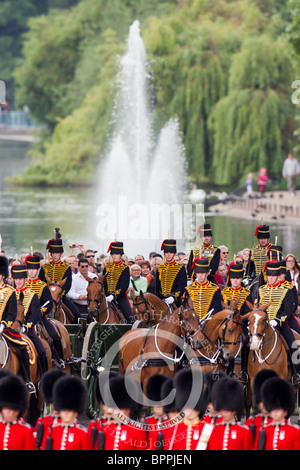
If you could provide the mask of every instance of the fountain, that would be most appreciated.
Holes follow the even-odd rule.
[[[112,119],[114,127],[108,152],[100,169],[100,187],[97,199],[100,203],[96,213],[98,220],[96,232],[97,238],[103,241],[104,248],[111,240],[116,239],[124,241],[125,253],[132,257],[139,252],[147,258],[150,251],[160,251],[161,240],[172,236],[185,243],[182,236],[182,215],[186,184],[185,151],[181,138],[178,119],[174,117],[167,122],[157,137],[154,135],[152,115],[149,103],[149,83],[150,77],[144,44],[140,34],[140,24],[136,20],[130,28],[126,54],[121,58],[117,82],[117,90]]]

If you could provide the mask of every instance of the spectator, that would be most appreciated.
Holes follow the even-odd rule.
[[[134,259],[135,263],[136,264],[140,264],[141,261],[145,260],[144,256],[140,254],[136,255]]]
[[[73,274],[71,288],[67,295],[74,303],[81,314],[87,314],[87,290],[88,282],[85,277],[94,278],[98,276],[97,275],[89,271],[89,261],[85,258],[81,258],[78,263],[78,273],[74,275]]]
[[[221,275],[223,282],[224,286],[226,284],[227,276],[227,268],[226,264],[222,262],[223,263],[220,263],[217,271],[219,275],[220,274]]]
[[[224,245],[220,245],[218,248],[220,249],[220,263],[225,263],[226,266],[228,266],[228,256],[229,250],[228,252],[228,247]]]
[[[250,249],[248,248],[244,248],[241,253],[243,261],[243,266],[246,270],[246,268],[248,264],[250,253]]]
[[[296,184],[297,176],[300,172],[300,166],[298,160],[299,159],[296,159],[292,153],[289,153],[287,157],[284,162],[282,172],[283,178],[287,179],[287,184],[289,193],[294,196],[295,194],[296,188]]]
[[[261,168],[257,177],[257,181],[258,187],[262,197],[264,196],[266,185],[269,179],[266,168]]]
[[[253,174],[249,172],[246,178],[246,188],[248,197],[251,197],[253,193]]]
[[[290,272],[291,280],[291,281],[295,287],[296,285],[297,290],[299,290],[298,287],[298,281],[300,269],[300,267],[294,255],[292,254],[287,254],[285,258],[286,263],[286,267],[289,272]]]
[[[151,269],[151,266],[149,261],[147,260],[145,260],[140,263],[141,271],[141,275],[147,279],[147,285],[149,286],[150,283],[154,276],[150,273]]]
[[[128,290],[129,298],[131,305],[135,297],[139,296],[141,290],[144,294],[147,290],[148,285],[147,280],[145,277],[141,276],[141,272],[142,270],[140,265],[136,264],[135,264],[130,267],[130,282]]]

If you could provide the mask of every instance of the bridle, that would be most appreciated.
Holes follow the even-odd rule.
[[[282,348],[282,344],[280,350],[277,356],[272,362],[273,363],[268,363],[267,360],[275,350],[277,344],[278,334],[276,330],[276,329],[271,327],[273,331],[272,334],[268,340],[268,341],[264,342],[265,334],[266,334],[267,326],[269,325],[268,318],[266,311],[262,309],[256,308],[251,312],[263,312],[265,316],[264,320],[263,318],[264,324],[264,328],[262,332],[263,333],[250,333],[249,331],[249,337],[257,337],[262,340],[259,349],[260,353],[259,355],[257,351],[253,351],[255,354],[260,364],[261,363],[266,362],[266,364],[271,365],[273,365],[277,360],[281,353]],[[263,347],[265,347],[270,344],[270,343],[273,339],[274,336],[275,338],[274,344],[269,354],[265,357],[261,357]]]
[[[146,314],[146,325],[150,324],[153,320],[151,317],[150,312],[150,308],[151,308],[153,312],[155,310],[154,307],[147,299],[144,295],[143,292],[141,295],[142,299],[143,300],[139,302],[135,302],[133,299],[133,306],[136,307],[140,305],[145,305],[146,309],[144,313],[143,311],[142,314]]]
[[[56,313],[59,307],[61,306],[62,302],[62,294],[63,288],[57,283],[53,282],[49,284],[49,289],[51,285],[52,286],[55,286],[60,288],[59,300],[57,302],[52,296],[52,298],[54,305],[51,312],[47,315],[51,318],[55,318]]]
[[[238,311],[235,307],[228,306],[230,307],[226,307],[226,309],[234,310],[229,315],[228,314],[222,323],[221,323],[220,327],[222,327],[222,339],[220,344],[221,350],[224,346],[233,345],[231,346],[236,346],[237,344],[241,344],[241,334],[239,337],[237,341],[227,341],[226,342],[225,337],[229,322],[231,322],[240,326],[242,326],[242,322],[240,322],[234,319],[234,317]]]

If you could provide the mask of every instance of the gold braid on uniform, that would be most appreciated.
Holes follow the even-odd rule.
[[[171,296],[175,297],[175,301],[181,293],[179,291],[175,293],[172,291],[174,282],[179,272],[182,268],[181,264],[175,262],[171,264],[165,263],[158,266],[157,271],[158,272],[161,289],[161,293],[164,298]]]
[[[255,275],[257,276],[263,271],[265,264],[269,259],[266,253],[271,244],[269,243],[267,246],[263,247],[259,244],[252,248],[251,251],[251,261],[253,261],[255,265]]]
[[[13,287],[7,284],[3,284],[0,288],[0,321],[2,321],[7,327],[11,327],[12,326],[12,322],[6,322],[2,320],[2,317],[9,299],[15,290]]]
[[[69,267],[65,262],[57,263],[57,264],[50,262],[45,264],[44,263],[43,268],[45,273],[52,281],[57,282],[62,280],[63,279],[66,272]]]
[[[219,290],[218,286],[209,282],[209,281],[201,285],[195,280],[191,285],[187,286],[186,289],[189,295],[192,300],[194,309],[198,315],[200,320],[208,313],[215,292]]]
[[[284,319],[277,319],[277,314],[280,309],[286,295],[287,295],[288,289],[281,284],[271,287],[267,284],[259,287],[259,292],[260,304],[264,305],[272,301],[272,304],[267,308],[268,318],[269,320],[276,319],[281,321]]]
[[[234,301],[239,299],[237,306],[238,309],[242,309],[241,308],[246,300],[250,294],[250,290],[245,288],[233,289],[234,288],[228,286],[228,287],[224,288],[222,292],[222,296],[224,301],[227,302]]]
[[[119,295],[121,289],[117,290],[116,291],[116,287],[120,277],[123,272],[127,267],[126,263],[120,262],[122,263],[108,263],[106,267],[106,278],[108,294],[112,294]]]
[[[200,258],[204,257],[208,259],[209,259],[209,263],[217,250],[218,248],[219,247],[209,244],[211,245],[206,246],[203,244],[199,246],[194,248],[193,251],[193,259],[200,257]]]
[[[27,288],[25,291],[22,291],[24,295],[23,299],[22,304],[24,308],[24,320],[26,320],[26,316],[28,312],[31,302],[35,294],[35,292],[30,289]],[[18,301],[20,297],[20,291],[16,291],[17,299]],[[33,324],[32,322],[31,322],[27,324],[28,329],[29,328],[31,328]]]
[[[32,290],[37,294],[39,299],[41,298],[42,294],[44,289],[47,285],[48,284],[41,280],[40,280],[33,282],[29,280],[26,280],[25,284],[28,288]]]

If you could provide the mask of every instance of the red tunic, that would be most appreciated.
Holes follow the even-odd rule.
[[[266,418],[261,414],[259,414],[254,417],[250,417],[246,420],[245,425],[250,428],[250,424],[254,424],[255,428],[255,435],[254,439],[253,450],[258,450],[259,438],[260,429],[270,423],[271,419],[272,418]]]
[[[265,450],[300,450],[300,430],[298,426],[290,424],[288,420],[285,423],[277,425],[271,423],[264,427],[266,437],[265,446]]]
[[[164,435],[165,445],[164,450],[195,450],[197,446],[202,431],[205,423],[201,422],[197,419],[190,423],[186,420],[183,421],[168,429],[164,430]]]
[[[145,430],[139,427],[135,427],[134,424],[116,424],[113,420],[103,425],[103,430],[105,434],[105,443],[104,450],[147,450],[147,438]]]
[[[92,450],[92,442],[87,430],[76,421],[72,425],[66,426],[61,423],[57,423],[53,426],[51,435],[53,443],[52,446],[52,450]]]
[[[158,435],[159,433],[165,429],[165,424],[169,421],[167,416],[163,417],[162,421],[158,419],[155,416],[145,417],[145,421],[147,432],[147,450],[156,450]]]
[[[36,443],[34,436],[33,429],[30,425],[23,420],[20,419],[7,424],[0,420],[0,450],[37,450]]]
[[[250,430],[247,426],[241,425],[235,422],[231,422],[233,423],[227,424],[219,423],[215,425],[211,435],[208,443],[207,450],[252,450],[253,446],[253,439],[252,434]]]
[[[41,450],[45,450],[46,442],[47,442],[47,438],[49,434],[50,428],[57,424],[59,421],[60,423],[60,418],[55,418],[51,414],[47,415],[42,417],[43,418],[38,418],[38,419],[35,426],[34,432],[36,437],[38,428],[40,423],[44,424],[43,425],[43,435],[40,447]]]

